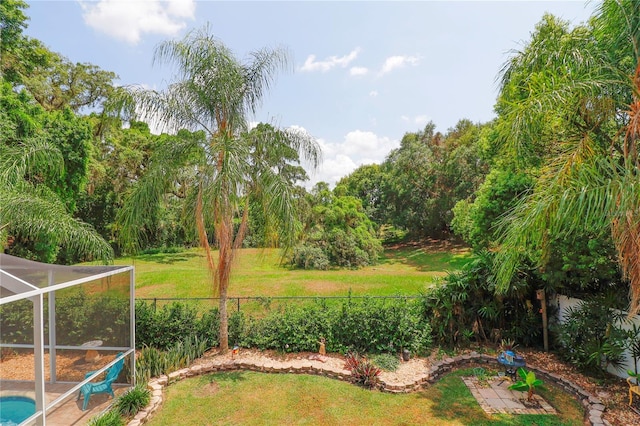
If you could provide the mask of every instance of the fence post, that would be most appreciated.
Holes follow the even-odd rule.
[[[154,313],[156,313],[157,309],[157,298],[154,298],[153,306],[154,308]]]
[[[237,312],[240,312],[240,297],[238,297],[237,300]]]

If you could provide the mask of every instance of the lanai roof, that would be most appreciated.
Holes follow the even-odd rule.
[[[93,266],[69,266],[48,264],[24,259],[6,254],[0,252],[0,304],[33,296],[39,293],[69,286],[111,275],[132,268],[128,266],[101,265]]]

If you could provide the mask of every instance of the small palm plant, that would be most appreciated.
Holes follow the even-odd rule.
[[[527,401],[532,403],[535,389],[543,387],[543,381],[536,378],[535,373],[532,371],[527,372],[522,367],[518,369],[518,374],[522,379],[508,387],[512,390],[523,391],[527,391]]]

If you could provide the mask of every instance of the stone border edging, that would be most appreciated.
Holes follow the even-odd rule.
[[[152,393],[150,404],[143,408],[126,426],[139,426],[145,423],[160,407],[164,401],[163,392],[164,388],[170,384],[186,378],[218,372],[237,371],[252,371],[270,373],[308,374],[323,376],[343,381],[352,382],[351,373],[347,370],[320,365],[309,360],[297,360],[286,363],[277,361],[249,362],[239,359],[235,360],[214,361],[185,368],[150,380],[148,386]],[[392,393],[407,393],[419,390],[426,384],[434,384],[445,374],[469,364],[497,364],[496,358],[489,355],[474,353],[446,358],[431,365],[423,376],[408,384],[393,384],[381,382],[380,390]],[[536,372],[536,376],[554,384],[568,393],[581,402],[585,411],[585,419],[593,426],[605,426],[610,424],[602,418],[605,407],[601,400],[565,378],[537,367],[527,366],[528,370]]]

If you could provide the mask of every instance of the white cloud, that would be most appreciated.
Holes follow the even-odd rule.
[[[362,76],[367,74],[369,70],[365,67],[352,67],[350,70],[350,75],[355,76]]]
[[[362,165],[368,164],[381,163],[391,151],[399,146],[399,141],[379,136],[372,132],[355,130],[346,134],[341,142],[331,142],[324,139],[317,139],[323,153],[323,162],[316,172],[308,171],[311,179],[304,185],[310,190],[317,182],[324,181],[333,186],[342,178],[346,176]],[[302,130],[300,126],[294,127]]]
[[[369,95],[371,97],[377,97],[379,93],[375,90],[374,90],[370,92]]]
[[[298,69],[301,71],[306,71],[310,72],[317,71],[326,72],[337,66],[345,67],[356,58],[360,51],[360,48],[356,48],[348,54],[341,57],[331,56],[323,61],[316,61],[316,55],[312,54],[308,56],[304,64]]]
[[[429,117],[426,115],[420,115],[415,117],[414,122],[417,124],[425,124],[429,121]]]
[[[391,56],[386,59],[379,74],[383,75],[388,73],[395,69],[402,68],[408,65],[417,65],[420,59],[416,56]]]
[[[426,124],[430,119],[431,118],[427,115],[420,115],[413,117],[414,118],[405,115],[401,115],[400,118],[403,122],[410,123],[414,123],[420,125]]]
[[[158,34],[171,36],[175,35],[187,26],[185,20],[194,19],[196,4],[194,0],[143,0],[133,1],[111,0],[100,0],[96,2],[80,1],[83,12],[83,17],[86,24],[93,28],[110,36],[134,45],[139,42],[143,34]]]

